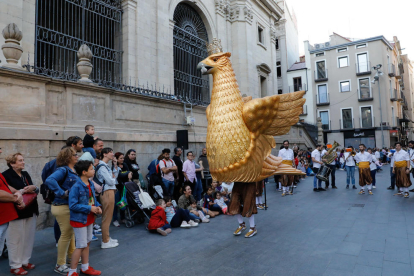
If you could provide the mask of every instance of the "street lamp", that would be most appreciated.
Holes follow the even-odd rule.
[[[380,69],[382,66],[383,65],[379,64],[375,66],[374,65],[373,70],[376,70],[377,72],[372,81],[372,82],[374,85],[377,81],[378,83],[379,98],[380,108],[380,122],[382,141],[382,148],[384,148],[384,138],[383,127],[382,112],[381,97],[380,92],[380,88],[379,77],[383,75],[383,74],[380,70]]]

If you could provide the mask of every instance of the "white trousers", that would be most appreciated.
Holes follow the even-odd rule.
[[[6,231],[8,227],[8,224],[10,223],[5,223],[1,225],[0,226],[0,255],[1,255],[4,248],[4,244],[6,236]]]
[[[20,219],[14,220],[9,222],[9,226],[7,232],[6,242],[8,247],[9,263],[11,269],[17,269],[21,267],[28,264],[32,254],[34,242],[35,233],[36,229],[36,214],[32,217],[24,219]]]

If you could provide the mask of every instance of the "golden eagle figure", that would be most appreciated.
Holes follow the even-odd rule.
[[[230,60],[231,53],[223,53],[221,49],[220,40],[213,39],[213,44],[208,45],[209,56],[198,64],[197,68],[201,70],[202,74],[213,74],[213,87],[210,104],[207,108],[206,112],[208,123],[206,145],[210,171],[214,179],[226,182],[256,182],[276,174],[303,174],[302,172],[282,163],[282,158],[271,155],[271,151],[276,145],[274,137],[288,133],[292,125],[296,124],[302,111],[302,107],[305,102],[303,98],[305,91],[265,97],[252,100],[252,97],[242,97]]]

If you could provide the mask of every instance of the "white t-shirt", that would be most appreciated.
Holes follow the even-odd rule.
[[[289,160],[293,161],[294,157],[294,153],[292,149],[286,149],[284,148],[279,151],[278,157],[282,157],[283,160]]]
[[[410,161],[411,168],[414,168],[414,162],[412,161],[414,158],[414,149],[409,149],[409,153]]]
[[[322,162],[321,153],[321,152],[316,149],[313,151],[312,152],[311,157],[315,159],[317,161],[318,161]],[[320,168],[321,166],[322,165],[316,162],[313,162],[313,167],[316,168]]]
[[[159,163],[159,167],[162,171],[162,168],[170,168],[176,166],[175,162],[171,159],[170,158],[167,162],[165,159],[161,159]],[[169,181],[174,181],[174,176],[172,171],[170,171],[170,172],[166,174],[162,173],[162,178],[163,178]]]
[[[355,157],[355,161],[360,162],[370,162],[371,164],[372,160],[372,155],[365,151],[363,153],[361,152],[357,153]]]
[[[400,161],[408,161],[410,160],[409,155],[407,152],[401,149],[400,151],[396,151],[394,154],[394,160],[395,162]]]
[[[351,153],[349,152],[345,152],[344,154],[344,158],[346,161],[345,165],[348,166],[355,166],[355,162],[354,157],[351,156],[347,159],[349,160],[346,160],[347,158]]]
[[[376,170],[377,168],[376,162],[378,161],[378,160],[374,154],[372,154],[372,162],[370,164],[370,170],[373,171],[371,170]]]
[[[390,164],[391,168],[394,167],[395,153],[392,155],[392,154],[390,151],[387,155],[390,159]]]

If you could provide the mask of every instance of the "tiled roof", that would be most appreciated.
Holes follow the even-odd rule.
[[[304,62],[297,62],[291,66],[287,71],[292,71],[304,69],[306,68],[306,63]]]

